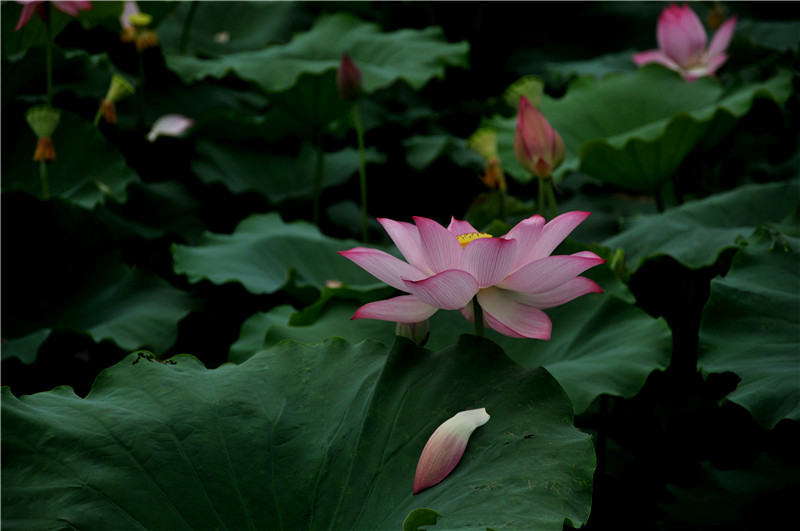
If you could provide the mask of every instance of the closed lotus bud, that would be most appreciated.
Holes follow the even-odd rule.
[[[416,494],[441,482],[456,466],[462,457],[469,439],[474,430],[487,422],[490,417],[484,408],[461,411],[440,425],[430,437],[423,450],[416,469],[413,487],[413,494]]]
[[[362,75],[359,69],[352,60],[347,53],[343,53],[337,75],[337,83],[341,99],[354,99],[360,94],[362,87]]]
[[[50,106],[45,105],[31,108],[26,113],[25,118],[31,128],[37,137],[37,145],[33,159],[35,161],[45,161],[49,162],[55,159],[55,149],[51,138],[60,120],[60,111]]]
[[[405,323],[397,322],[396,335],[410,339],[420,346],[424,346],[428,339],[430,334],[430,324],[428,319],[424,321],[415,323]]]
[[[524,168],[537,177],[544,179],[550,177],[552,172],[563,162],[565,154],[565,146],[562,138],[550,125],[542,113],[532,105],[525,96],[521,96],[514,140],[514,151],[517,159]]]
[[[120,75],[114,73],[109,88],[105,97],[101,102],[101,109],[104,119],[109,123],[113,124],[117,122],[116,106],[116,102],[135,93],[133,85]]]

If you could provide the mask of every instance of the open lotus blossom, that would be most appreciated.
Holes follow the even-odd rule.
[[[413,494],[416,494],[441,482],[456,466],[463,455],[470,436],[476,428],[486,424],[490,418],[485,408],[461,411],[440,425],[429,438],[422,452],[416,469],[413,487]]]
[[[35,12],[44,20],[46,16],[45,6],[45,2],[41,0],[27,1],[16,1],[24,6],[15,29],[17,31],[27,24]],[[91,10],[93,6],[90,1],[79,1],[54,1],[49,3],[61,11],[71,16],[77,16],[80,11]]]
[[[575,211],[563,214],[545,224],[545,219],[537,215],[521,221],[502,238],[480,233],[469,222],[452,219],[447,228],[428,218],[414,217],[415,225],[382,218],[378,219],[405,258],[406,262],[380,250],[360,247],[339,252],[380,280],[408,294],[366,304],[356,311],[353,319],[366,318],[406,323],[416,323],[427,319],[440,309],[459,310],[470,321],[474,321],[473,297],[477,298],[487,325],[505,336],[550,339],[551,321],[542,310],[563,304],[584,294],[603,291],[593,280],[578,275],[589,268],[605,261],[589,250],[562,256],[550,256],[553,250],[588,216],[588,212]]]
[[[160,117],[156,120],[147,136],[148,141],[153,142],[160,136],[180,137],[195,124],[195,120],[179,114],[168,114]]]
[[[633,61],[640,66],[649,63],[659,63],[680,73],[687,80],[691,81],[700,77],[712,75],[728,58],[726,51],[733,35],[738,17],[731,17],[718,28],[707,49],[707,35],[700,20],[688,5],[678,6],[673,4],[662,11],[657,24],[657,40],[659,49],[641,52],[633,55]]]

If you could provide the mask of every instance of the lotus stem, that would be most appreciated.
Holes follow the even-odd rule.
[[[317,133],[317,142],[318,151],[313,184],[313,223],[319,227],[320,215],[320,199],[322,188],[324,172],[324,150],[323,150],[321,134]]]
[[[42,191],[42,198],[45,200],[49,199],[50,194],[49,189],[49,184],[47,166],[47,162],[44,160],[39,161],[40,165],[40,179]]]
[[[368,237],[367,214],[367,203],[365,161],[365,157],[364,136],[359,107],[357,101],[353,105],[353,120],[358,142],[359,166],[360,189],[361,199],[360,211],[361,215],[361,238],[363,242],[367,242]]]
[[[484,337],[484,316],[483,311],[478,301],[477,294],[473,297],[472,303],[474,318],[475,332],[476,337]]]
[[[554,190],[554,183],[551,176],[551,178],[545,180],[542,184],[546,187],[547,199],[550,207],[550,211],[551,219],[554,219],[557,215],[557,205]]]
[[[544,217],[545,213],[545,196],[544,183],[542,179],[537,179],[538,183],[538,197],[537,208],[538,214]]]

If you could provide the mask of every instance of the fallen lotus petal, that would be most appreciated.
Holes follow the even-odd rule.
[[[181,136],[190,128],[195,124],[194,120],[185,116],[178,114],[169,114],[160,117],[156,120],[147,136],[148,141],[153,142],[160,136],[168,136],[177,137]]]
[[[456,466],[462,457],[469,439],[473,431],[487,422],[490,417],[485,408],[461,411],[440,425],[429,438],[423,450],[416,469],[413,487],[413,494],[416,494],[441,482]]]

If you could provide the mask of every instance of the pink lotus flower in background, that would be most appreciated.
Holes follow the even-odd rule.
[[[525,96],[521,96],[514,139],[514,152],[519,163],[527,170],[540,179],[548,178],[555,169],[563,162],[565,154],[565,145],[559,133],[554,130],[541,112],[533,106]]]
[[[44,0],[24,1],[17,0],[18,3],[24,6],[15,29],[17,31],[27,24],[35,12],[44,20],[46,16]],[[93,4],[89,1],[58,1],[50,2],[54,7],[67,14],[73,16],[77,16],[80,11],[91,10]]]
[[[462,457],[469,439],[475,429],[485,424],[490,418],[485,408],[459,412],[439,426],[430,437],[423,450],[416,469],[413,487],[413,495],[418,493],[441,482],[455,467]]]
[[[477,231],[468,222],[452,219],[447,228],[428,218],[414,217],[416,225],[382,218],[378,219],[405,258],[406,262],[379,250],[360,247],[339,252],[380,280],[409,294],[366,304],[356,311],[354,319],[364,318],[416,324],[427,319],[440,309],[459,310],[471,322],[474,317],[471,301],[475,295],[483,311],[486,324],[506,336],[550,339],[551,321],[542,310],[568,302],[583,294],[602,291],[596,283],[578,275],[587,269],[605,261],[592,252],[585,251],[563,256],[549,255],[589,213],[577,211],[563,214],[545,224],[544,218],[537,215],[520,222],[503,237],[496,238]]]
[[[147,136],[148,141],[153,142],[160,136],[180,137],[190,128],[194,125],[195,120],[179,114],[168,114],[162,116],[156,120]]]
[[[718,28],[707,49],[707,35],[700,20],[690,7],[685,4],[681,7],[673,4],[662,11],[657,24],[657,40],[659,49],[641,52],[633,55],[633,61],[640,66],[649,63],[658,63],[678,72],[687,80],[691,81],[700,77],[712,75],[728,58],[726,51],[734,32],[738,17],[731,17]]]

